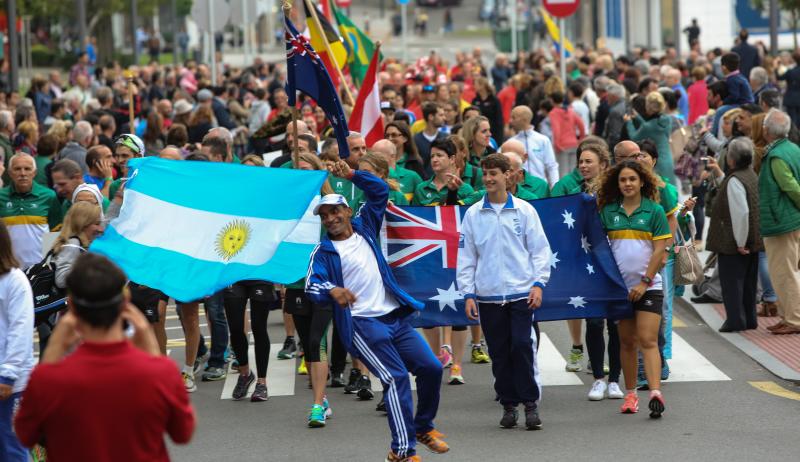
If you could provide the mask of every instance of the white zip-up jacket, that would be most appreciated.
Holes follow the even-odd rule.
[[[32,290],[26,275],[20,270],[15,268],[0,276],[0,383],[11,385],[14,393],[22,392],[26,387],[30,373],[35,364],[33,350],[34,308]]]
[[[490,204],[487,196],[469,208],[462,221],[457,264],[457,281],[459,289],[466,299],[473,298],[482,303],[504,303],[527,298],[531,289],[535,286],[544,287],[549,280],[551,252],[548,241],[535,208],[527,202],[508,194],[507,202],[502,209],[496,210]]]

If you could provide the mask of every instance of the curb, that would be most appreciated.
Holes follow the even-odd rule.
[[[721,326],[723,321],[714,309],[709,304],[694,304],[683,297],[675,297],[675,301],[684,307],[689,309],[693,309],[708,326],[713,329],[715,333],[726,340],[765,368],[773,374],[784,380],[796,382],[800,382],[800,373],[790,368],[769,353],[737,333],[720,333],[717,329]]]

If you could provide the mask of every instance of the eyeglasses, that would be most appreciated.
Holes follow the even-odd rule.
[[[620,162],[628,160],[633,160],[638,158],[642,156],[643,153],[639,152],[634,152],[636,153],[631,153],[630,155],[624,156],[616,156],[617,163],[618,162]]]

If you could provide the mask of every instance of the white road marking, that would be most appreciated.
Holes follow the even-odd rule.
[[[537,358],[541,381],[543,386],[576,385],[583,385],[583,383],[576,373],[568,372],[565,369],[567,362],[549,338],[546,333],[541,332],[541,337],[539,343],[539,349]]]
[[[673,353],[673,358],[668,361],[671,371],[669,379],[666,383],[679,382],[712,381],[728,381],[732,379],[715,366],[698,351],[677,334],[673,331],[673,339],[672,343]]]

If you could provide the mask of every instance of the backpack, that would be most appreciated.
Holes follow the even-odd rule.
[[[31,286],[34,300],[34,309],[35,317],[34,324],[37,326],[47,321],[50,316],[55,313],[66,307],[66,290],[58,288],[55,283],[56,265],[54,259],[54,253],[51,249],[40,263],[32,265],[25,272]],[[64,246],[77,247],[84,251],[83,247],[72,245],[74,244],[64,244]]]

